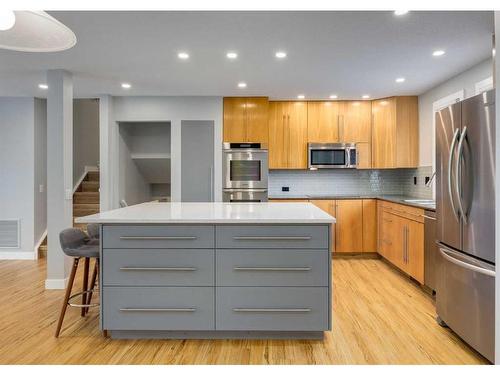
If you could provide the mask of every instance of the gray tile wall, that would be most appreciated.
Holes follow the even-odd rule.
[[[376,170],[319,170],[315,171],[303,170],[270,170],[269,175],[269,196],[276,197],[312,196],[365,195],[406,195],[418,198],[432,198],[432,188],[425,187],[425,176],[432,176],[432,167],[421,167],[416,169]],[[281,191],[282,186],[289,186],[290,192]],[[417,185],[413,184],[413,176],[417,176]]]

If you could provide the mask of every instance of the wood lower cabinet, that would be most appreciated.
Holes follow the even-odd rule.
[[[310,200],[310,204],[311,203],[320,208],[329,214],[334,217],[336,217],[336,201],[334,200]],[[335,244],[337,236],[336,235],[336,225],[337,224],[333,225],[331,231],[332,229],[331,237],[333,240],[331,241],[330,248],[331,251],[335,251]]]
[[[363,230],[362,234],[363,240],[363,252],[377,253],[377,201],[374,199],[362,199],[362,214]]]
[[[378,205],[381,210],[381,214],[379,214],[379,253],[397,267],[422,284],[424,283],[424,235],[423,210],[387,202],[383,202]]]
[[[270,102],[269,107],[269,169],[307,169],[307,102]]]
[[[354,200],[336,200],[336,216],[337,222],[335,226],[336,228],[336,241],[335,252],[341,253],[344,252],[351,253],[363,251],[363,228],[362,211],[363,207],[362,200],[358,199]]]
[[[267,97],[225,97],[223,100],[223,129],[224,127],[223,136],[224,142],[249,142],[268,143],[269,136],[268,127],[268,112],[269,102]]]

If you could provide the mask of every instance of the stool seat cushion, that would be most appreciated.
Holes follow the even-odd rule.
[[[97,258],[99,257],[99,246],[86,244],[75,248],[68,248],[64,251],[66,255],[74,257],[78,257]]]

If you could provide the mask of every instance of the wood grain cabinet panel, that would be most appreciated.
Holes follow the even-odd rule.
[[[341,113],[340,138],[345,143],[371,142],[371,101],[347,101],[342,103]]]
[[[363,230],[362,234],[363,246],[363,252],[377,252],[377,203],[375,199],[362,199],[362,222]]]
[[[372,101],[372,166],[379,169],[388,168],[409,168],[418,166],[418,149],[419,145],[418,132],[418,97],[394,97]]]
[[[362,252],[363,246],[362,233],[363,229],[362,210],[362,200],[358,199],[354,200],[336,200],[336,216],[337,222],[335,226],[336,228],[336,243],[335,252],[346,252],[350,253],[357,252]]]
[[[424,284],[424,224],[416,221],[406,219],[407,231],[407,273],[421,284]]]
[[[371,144],[366,142],[361,142],[363,143],[358,143],[356,144],[357,152],[357,169],[371,169],[372,165]]]
[[[224,142],[251,142],[268,143],[269,132],[268,129],[268,122],[269,102],[267,97],[225,97],[223,100],[223,113],[224,129],[223,134]]]
[[[310,200],[310,202],[330,215],[334,217],[336,217],[336,201],[334,200]],[[336,232],[336,224],[333,224],[331,230],[332,230],[331,237],[332,239],[330,249],[331,251],[335,251]]]
[[[269,107],[269,169],[307,169],[307,102],[270,102]]]
[[[339,118],[342,105],[340,102],[308,102],[307,109],[308,142],[317,143],[339,143]]]

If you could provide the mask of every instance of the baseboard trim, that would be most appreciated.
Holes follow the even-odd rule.
[[[99,171],[98,167],[96,166],[86,166],[85,165],[83,174],[80,176],[76,184],[74,185],[73,190],[73,194],[74,194],[89,172],[95,172]]]
[[[35,260],[36,258],[36,252],[26,251],[0,251],[0,260]]]
[[[46,279],[45,282],[45,289],[65,289],[68,281],[68,278],[63,278],[65,279]]]

